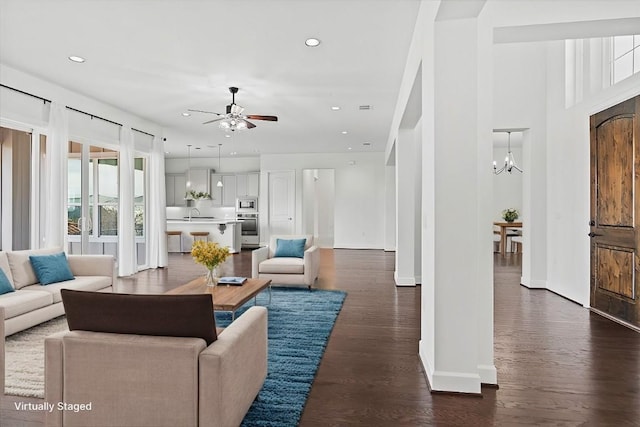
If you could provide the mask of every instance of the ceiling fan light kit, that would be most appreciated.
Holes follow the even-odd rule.
[[[243,114],[244,108],[235,103],[235,94],[240,90],[236,87],[229,87],[229,90],[232,95],[232,103],[226,106],[226,113],[224,114],[207,111],[190,109],[189,111],[216,115],[220,117],[203,123],[204,124],[219,122],[219,128],[227,132],[232,132],[255,128],[255,124],[248,120],[278,121],[277,116],[255,115],[247,115]]]

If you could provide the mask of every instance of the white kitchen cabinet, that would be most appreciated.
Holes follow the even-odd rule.
[[[222,192],[222,206],[229,207],[234,207],[236,202],[236,175],[223,175],[222,178],[223,187]]]
[[[247,194],[245,195],[249,196],[258,197],[259,195],[259,173],[251,173],[247,175]]]
[[[252,197],[258,197],[259,191],[259,173],[249,173],[245,174],[236,174],[236,193],[237,197],[249,196]]]
[[[222,180],[222,176],[219,174],[210,174],[210,187],[211,189],[210,194],[212,198],[211,206],[218,207],[222,206],[223,196],[223,188],[217,186],[217,182]]]
[[[184,200],[186,189],[186,178],[185,174],[165,174],[166,196],[166,206],[185,206],[185,200]]]

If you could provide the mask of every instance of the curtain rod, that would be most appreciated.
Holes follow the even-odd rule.
[[[93,114],[89,113],[67,106],[66,108],[72,111],[80,113],[91,117],[92,119],[95,118],[102,120],[106,122],[111,123],[118,126],[123,126],[123,125],[114,121],[107,119],[101,117]],[[153,137],[155,137],[155,135],[149,133],[144,131],[139,130],[135,128],[130,128],[134,131]]]
[[[20,90],[6,85],[4,84],[0,84],[0,87],[8,89],[27,96],[35,98],[41,100],[45,103],[52,103],[52,101],[48,99]],[[114,124],[118,126],[123,126],[123,125],[114,121],[103,118],[68,106],[65,107],[72,111],[87,115],[91,117],[92,119],[95,118],[102,120],[106,122]],[[136,131],[143,134],[153,137],[155,137],[155,135],[138,129],[132,128],[132,130]]]
[[[132,128],[132,130],[149,136],[154,137],[156,136],[152,134],[135,128]]]
[[[29,93],[0,83],[0,87],[2,87],[16,92],[27,96],[35,98],[41,100],[45,103],[51,103],[52,101],[48,99]]]
[[[66,109],[79,113],[89,116],[92,119],[96,118],[109,123],[119,126],[123,126],[123,125],[114,121],[89,113],[80,110],[67,106],[66,105]]]

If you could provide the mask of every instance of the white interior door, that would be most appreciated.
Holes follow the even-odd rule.
[[[270,235],[277,234],[293,234],[295,229],[295,171],[284,171],[282,172],[269,172],[268,177],[269,206],[268,217],[268,225]]]

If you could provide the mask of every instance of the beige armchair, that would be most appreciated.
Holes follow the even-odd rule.
[[[274,285],[284,284],[301,285],[306,285],[310,290],[318,277],[319,267],[319,250],[314,244],[313,235],[272,235],[268,246],[257,249],[252,252],[252,278],[270,279]],[[303,256],[302,258],[292,257],[275,257],[277,239],[289,240],[306,238]]]
[[[267,310],[263,307],[251,307],[221,332],[211,344],[201,337],[148,335],[74,330],[53,335],[45,339],[45,401],[54,404],[53,410],[45,414],[46,426],[204,426],[235,427],[239,425],[263,385],[267,371]],[[68,317],[70,328],[74,322]]]

